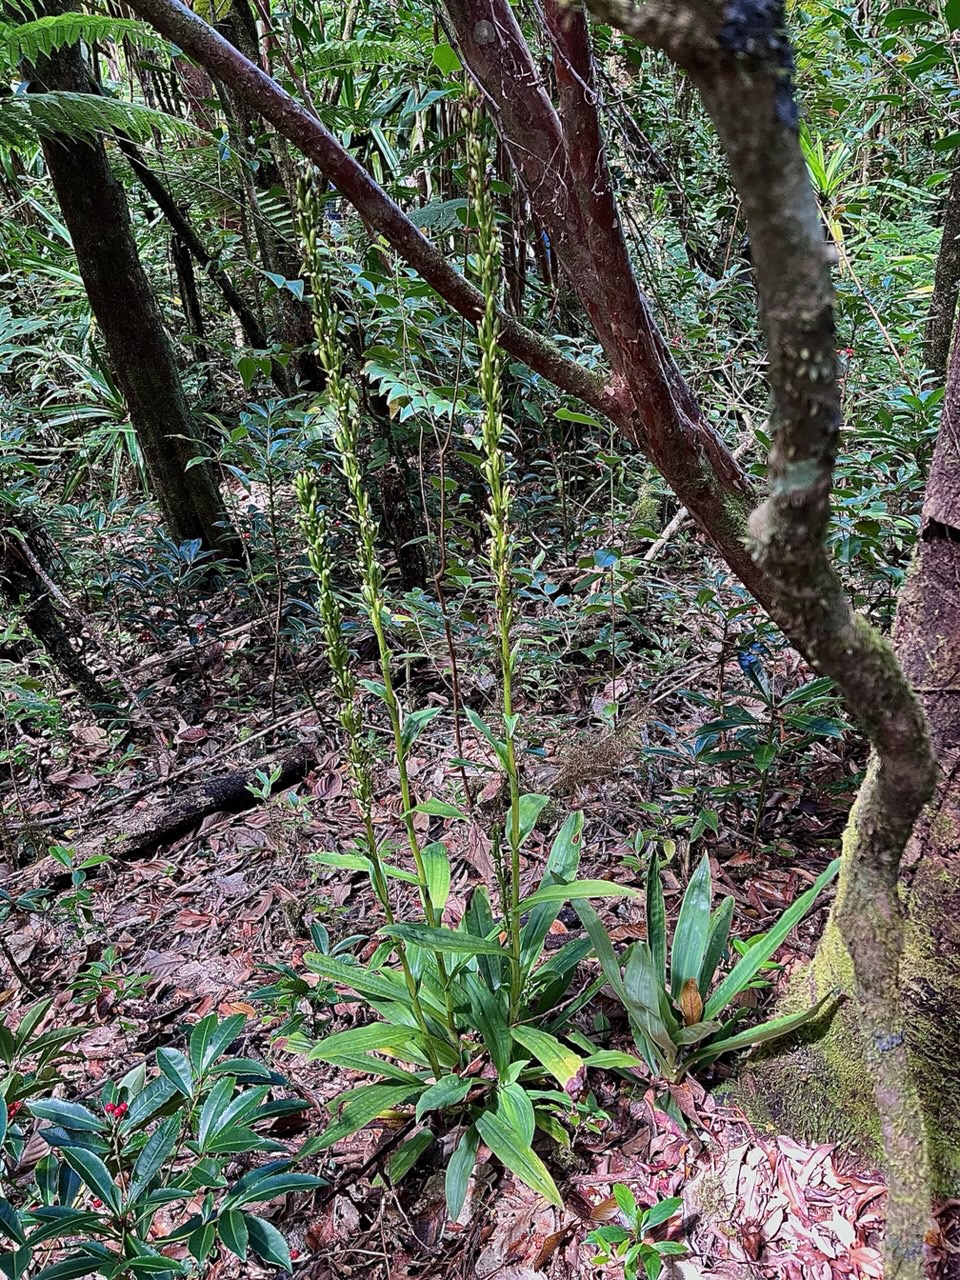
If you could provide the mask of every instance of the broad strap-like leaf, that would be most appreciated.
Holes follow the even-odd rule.
[[[519,841],[521,846],[532,832],[541,813],[549,802],[549,797],[541,794],[526,793],[519,796]],[[508,834],[512,832],[513,818],[513,810],[511,806],[507,813],[505,820],[505,829]]]
[[[504,1005],[507,994],[505,987],[494,993],[490,991],[486,984],[478,974],[467,972],[460,977],[467,992],[474,1024],[480,1033],[499,1077],[505,1076],[510,1063],[512,1039]]]
[[[446,904],[449,895],[451,880],[450,856],[444,844],[438,841],[429,844],[422,849],[422,858],[428,891],[431,903],[438,911],[442,911]]]
[[[698,982],[706,950],[710,927],[710,915],[712,892],[709,857],[705,854],[685,890],[675,930],[671,955],[670,989],[673,999],[678,1000],[684,985],[691,978]]]
[[[423,1115],[432,1110],[442,1110],[459,1104],[477,1083],[476,1079],[450,1074],[443,1077],[425,1090],[418,1099],[415,1114],[417,1121],[421,1120]]]
[[[451,1221],[456,1221],[462,1210],[469,1184],[475,1165],[480,1140],[480,1136],[475,1126],[471,1125],[463,1134],[448,1163],[445,1176],[445,1193],[448,1215]]]
[[[619,963],[606,929],[590,903],[583,899],[572,899],[572,905],[580,919],[590,939],[606,980],[622,1003],[626,1004],[626,996]]]
[[[650,950],[646,943],[637,943],[630,952],[624,972],[625,1003],[630,1015],[642,1028],[647,1036],[668,1056],[674,1053],[674,1045],[661,1011],[662,999],[665,993],[656,973]]]
[[[525,911],[541,903],[551,903],[562,904],[569,901],[639,896],[637,890],[629,886],[618,884],[612,881],[596,879],[586,879],[565,884],[559,883],[544,885],[520,903],[521,909]]]
[[[646,894],[646,909],[647,939],[656,972],[662,984],[666,984],[666,916],[659,858],[655,850],[651,855],[647,871]]]
[[[465,931],[408,923],[400,923],[382,927],[380,933],[387,937],[397,938],[435,952],[454,955],[473,956],[484,954],[500,956],[505,948],[498,938],[480,939]]]
[[[763,942],[751,947],[721,982],[706,1001],[703,1018],[709,1020],[716,1018],[737,995],[745,989],[764,963],[777,951],[792,930],[806,914],[822,891],[838,873],[841,859],[835,859],[821,874],[812,886],[791,905],[765,935]]]
[[[704,1061],[711,1061],[723,1053],[746,1049],[787,1035],[814,1020],[828,1002],[836,998],[832,991],[808,1009],[773,1019],[724,1039],[711,1042],[685,1060],[688,1067]]]
[[[727,947],[735,903],[733,896],[727,896],[712,914],[709,935],[699,978],[698,988],[702,999],[706,999],[716,971]]]

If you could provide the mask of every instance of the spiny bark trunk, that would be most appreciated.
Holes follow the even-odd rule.
[[[239,558],[239,543],[232,532],[213,467],[203,463],[187,469],[191,459],[201,452],[160,310],[140,262],[125,195],[110,166],[102,140],[84,141],[64,137],[43,142],[45,159],[74,248],[81,277],[146,462],[155,496],[170,535],[179,542],[197,539],[206,548]],[[91,81],[78,46],[45,58],[35,72],[48,89],[88,93]],[[59,6],[47,5],[46,12],[59,12]]]
[[[925,361],[935,386],[941,386],[945,380],[960,283],[960,159],[954,163],[945,206],[942,237],[936,265],[933,293],[925,331]]]

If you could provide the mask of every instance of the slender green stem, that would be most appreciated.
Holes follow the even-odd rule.
[[[300,521],[304,534],[310,562],[319,582],[319,608],[326,647],[340,709],[339,717],[346,735],[351,782],[364,824],[365,850],[370,866],[370,881],[389,925],[395,922],[388,880],[372,820],[372,801],[373,789],[369,757],[363,737],[363,728],[356,701],[356,688],[343,635],[342,616],[332,585],[332,558],[329,551],[326,525],[314,483],[304,472],[295,481],[300,510]],[[396,946],[403,976],[417,1023],[425,1039],[425,1048],[434,1074],[439,1079],[441,1071],[404,944],[398,940]]]

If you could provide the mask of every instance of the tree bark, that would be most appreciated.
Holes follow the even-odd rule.
[[[933,1195],[945,1200],[960,1197],[960,905],[960,589],[960,346],[954,339],[943,414],[923,507],[920,541],[899,601],[894,634],[896,652],[927,713],[939,772],[935,795],[917,824],[904,855],[900,885],[905,921],[899,985],[909,1067],[919,1094],[929,1146]],[[874,1155],[881,1136],[863,1027],[852,1003],[846,1003],[788,1052],[772,1053],[753,1068],[747,1080],[747,1104],[767,1111],[773,1119],[816,1141],[847,1140]],[[835,990],[850,990],[853,967],[850,951],[831,920],[813,962],[788,992],[788,1008]],[[860,810],[854,810],[847,828],[846,846],[855,840]]]
[[[42,544],[35,521],[25,513],[15,513],[4,518],[7,528],[0,533],[0,593],[12,609],[21,608],[24,621],[64,679],[90,704],[112,705],[112,700],[72,643],[64,619],[54,606],[47,588],[22,551],[21,540],[30,540],[36,559],[43,559]]]
[[[947,194],[941,243],[937,258],[933,292],[925,330],[925,361],[934,385],[941,386],[946,376],[960,281],[960,159],[955,160]]]
[[[239,558],[239,543],[232,532],[213,466],[204,463],[188,468],[189,461],[201,452],[161,313],[144,271],[135,242],[126,197],[109,164],[103,142],[62,138],[43,142],[43,151],[65,223],[70,233],[78,267],[147,466],[154,495],[170,535],[178,542],[198,539],[205,548]],[[35,69],[38,78],[47,89],[86,93],[93,87],[78,46],[56,52]]]

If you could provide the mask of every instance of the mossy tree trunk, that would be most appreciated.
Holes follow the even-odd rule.
[[[925,498],[919,546],[899,602],[894,642],[901,664],[924,704],[939,768],[936,794],[917,824],[903,859],[900,884],[906,924],[899,984],[910,1067],[923,1108],[934,1194],[945,1200],[960,1197],[960,589],[960,350],[954,341],[943,415]],[[757,1106],[779,1125],[818,1141],[847,1140],[876,1155],[879,1126],[865,1037],[853,1001],[845,1001],[796,1045],[768,1056],[752,1069],[746,1080],[748,1105]],[[835,922],[842,908],[845,877],[841,875],[840,895],[811,966],[794,984],[786,1003],[795,1006],[835,990],[852,991],[853,963]],[[856,844],[860,808],[853,807],[845,840],[845,857]]]
[[[194,435],[194,427],[162,316],[139,257],[125,194],[109,163],[103,140],[87,141],[64,137],[43,142],[45,159],[65,223],[69,231],[85,289],[144,456],[155,497],[170,535],[178,542],[198,539],[205,548],[238,557],[240,547],[231,529],[212,464],[187,465],[202,451]],[[79,47],[73,46],[44,59],[35,69],[37,80],[50,90],[91,91],[90,77]],[[61,6],[48,2],[43,12],[62,12]]]

